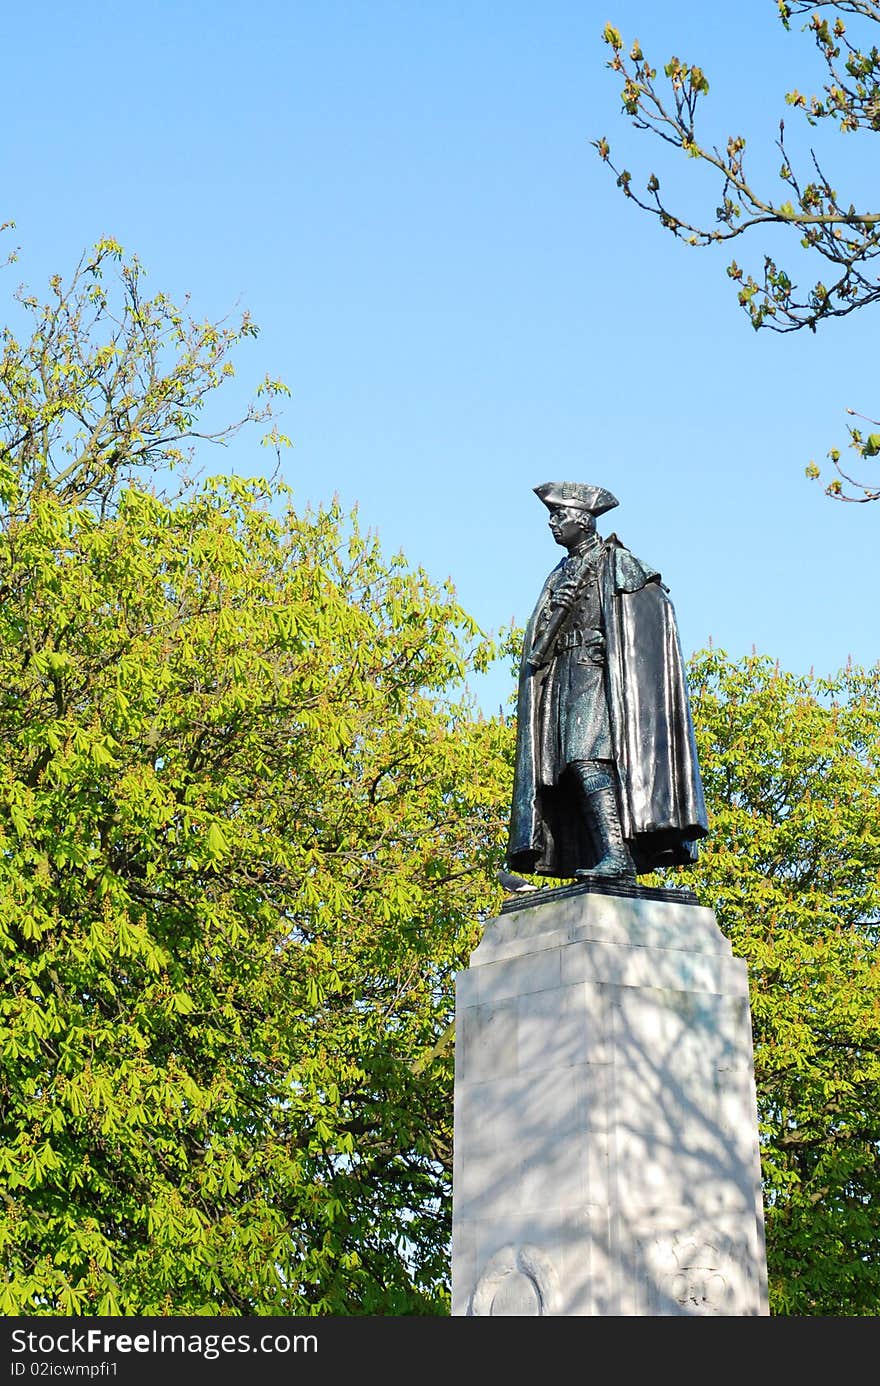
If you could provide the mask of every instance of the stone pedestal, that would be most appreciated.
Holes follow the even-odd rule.
[[[456,984],[456,1025],[452,1291],[453,1315],[760,1315],[768,1313],[764,1233],[746,964],[734,957],[710,910],[664,892],[626,897],[575,887],[516,900],[491,923]]]

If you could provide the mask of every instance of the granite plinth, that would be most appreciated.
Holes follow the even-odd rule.
[[[466,971],[457,975],[452,1285],[454,1315],[766,1315],[766,1270],[747,973],[708,909],[692,903],[576,891],[540,893],[544,898],[490,921]]]

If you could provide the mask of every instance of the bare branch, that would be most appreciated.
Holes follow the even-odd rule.
[[[825,320],[845,317],[880,300],[877,260],[880,255],[880,212],[845,203],[811,149],[807,177],[798,174],[785,146],[785,122],[780,120],[776,148],[782,160],[778,174],[785,193],[780,197],[757,187],[746,169],[744,137],[731,134],[723,151],[697,137],[697,109],[710,87],[703,69],[673,56],[663,69],[667,95],[658,88],[657,73],[636,41],[627,52],[620,32],[608,23],[602,35],[612,54],[607,66],[622,78],[621,106],[633,125],[713,171],[720,182],[720,197],[712,216],[703,221],[685,215],[662,196],[660,178],[652,171],[643,191],[636,190],[632,173],[614,162],[605,136],[593,142],[601,160],[608,166],[625,196],[685,244],[703,248],[737,239],[760,228],[779,227],[797,238],[796,254],[818,255],[832,271],[803,288],[775,256],[764,253],[762,268],[756,274],[731,261],[726,272],[736,286],[737,300],[754,328],[789,334],[806,328],[814,333]],[[784,99],[812,124],[833,115],[844,133],[880,131],[880,52],[876,45],[859,46],[847,36],[843,15],[880,24],[880,4],[871,0],[778,0],[779,16],[787,29],[793,15],[809,14],[807,25],[828,69],[822,97],[808,97],[794,89]],[[857,479],[840,466],[839,451],[832,449],[828,454],[837,474],[826,487],[827,495],[862,503],[880,498],[880,487]],[[851,428],[850,444],[863,462],[880,451]],[[811,461],[806,475],[818,478],[820,470]],[[831,21],[822,11],[834,11]]]

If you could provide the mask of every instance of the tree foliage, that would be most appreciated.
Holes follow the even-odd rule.
[[[7,326],[0,329],[0,499],[13,506],[47,488],[63,503],[87,503],[101,512],[117,499],[127,479],[183,464],[192,454],[192,440],[225,443],[246,424],[270,418],[272,398],[287,391],[283,383],[266,377],[257,392],[263,401],[252,403],[240,419],[211,428],[200,427],[201,415],[210,397],[235,373],[233,350],[258,330],[247,312],[234,323],[198,321],[161,291],[150,297],[144,293],[144,271],[136,256],[125,262],[120,244],[107,237],[83,257],[68,283],[55,274],[50,281],[51,298],[45,303],[22,287],[15,294],[25,335]],[[281,445],[290,441],[275,428],[263,439]]]
[[[785,121],[780,119],[777,142],[781,196],[754,179],[746,164],[746,139],[741,135],[729,135],[724,148],[706,142],[696,128],[698,107],[710,88],[703,68],[672,56],[660,77],[636,40],[628,49],[618,29],[608,23],[602,37],[611,50],[610,68],[623,78],[622,107],[636,129],[649,132],[715,174],[719,192],[713,215],[696,221],[668,204],[657,175],[651,172],[643,192],[635,187],[632,172],[613,163],[609,142],[603,137],[593,143],[627,198],[688,245],[703,247],[734,240],[748,233],[780,226],[821,268],[808,289],[799,289],[794,268],[784,268],[773,254],[764,253],[763,268],[754,275],[732,259],[726,271],[736,286],[738,300],[754,327],[785,333],[808,328],[811,332],[828,319],[842,317],[880,300],[880,211],[859,205],[863,189],[851,198],[839,191],[812,149],[804,168],[786,147]],[[785,101],[811,125],[834,120],[844,134],[864,136],[880,132],[880,52],[868,26],[880,23],[880,5],[874,0],[777,0],[778,14],[787,30],[794,16],[809,16],[806,23],[825,66],[826,76],[822,94],[809,96],[795,89],[786,94]],[[865,473],[857,477],[845,468],[838,447],[828,452],[835,474],[825,488],[830,495],[846,501],[866,502],[880,499],[880,486]],[[847,410],[862,423],[849,427],[849,443],[860,463],[880,455],[880,422]],[[806,474],[818,478],[821,470],[811,461]],[[849,22],[855,20],[858,37],[850,35]]]
[[[188,489],[173,502],[155,494],[142,470],[179,458],[242,332],[192,323],[163,297],[142,301],[137,266],[115,268],[117,249],[107,242],[45,306],[26,298],[36,326],[24,344],[7,332],[0,372],[0,950],[0,1166],[5,1194],[0,1221],[3,1314],[399,1314],[447,1312],[452,1057],[440,1042],[452,1019],[452,977],[474,945],[480,916],[499,902],[488,866],[500,852],[507,779],[504,727],[476,716],[461,689],[469,669],[486,662],[492,649],[453,597],[400,557],[390,558],[334,503],[300,514],[285,487],[227,476]]]
[[[687,877],[749,968],[772,1310],[773,1314],[842,1316],[875,1315],[880,1292],[880,794],[880,666],[868,671],[850,668],[831,679],[801,678],[780,672],[767,657],[733,662],[716,650],[693,657],[690,674],[698,746],[710,813],[710,834]]]
[[[230,476],[187,488],[175,501],[155,494],[148,471],[183,459],[191,438],[225,436],[201,420],[243,331],[194,323],[161,296],[142,302],[139,271],[106,242],[46,307],[23,295],[34,328],[23,344],[7,331],[0,369],[0,1174],[0,1314],[428,1314],[448,1312],[453,982],[501,898],[492,874],[503,849],[512,773],[512,727],[479,717],[461,690],[470,669],[484,665],[492,649],[453,597],[399,556],[390,558],[334,503],[302,513],[285,487]],[[880,672],[849,669],[831,680],[793,678],[758,657],[738,663],[710,650],[690,662],[692,701],[712,831],[689,878],[749,966],[773,1310],[785,1314],[872,1314],[878,1301],[878,1177]]]

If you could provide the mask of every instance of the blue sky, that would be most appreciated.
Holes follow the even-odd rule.
[[[738,656],[756,647],[797,672],[831,673],[847,660],[873,664],[878,651],[875,582],[879,506],[832,503],[802,475],[807,461],[846,439],[846,407],[877,414],[876,323],[869,308],[812,336],[755,334],[735,303],[723,251],[688,251],[623,200],[589,142],[604,133],[622,162],[646,178],[659,152],[626,125],[600,33],[608,19],[662,62],[672,53],[702,63],[712,86],[706,114],[715,139],[746,133],[758,167],[777,167],[773,138],[791,85],[813,90],[818,72],[808,37],[780,30],[774,0],[745,0],[736,7],[681,3],[495,0],[389,0],[126,5],[42,3],[4,16],[6,123],[0,219],[14,218],[21,259],[6,276],[40,289],[51,271],[70,272],[83,248],[110,233],[144,261],[152,287],[190,296],[196,315],[217,316],[246,305],[262,332],[238,357],[237,391],[252,388],[268,370],[292,388],[281,424],[294,442],[284,473],[302,503],[339,495],[384,542],[438,579],[453,578],[463,605],[489,630],[527,618],[545,574],[559,557],[533,486],[557,478],[605,485],[621,504],[599,524],[661,570],[672,594],[686,653],[711,641]],[[878,186],[876,153],[861,138],[828,143],[853,198]],[[252,439],[202,457],[206,471],[264,472],[269,460]],[[714,208],[718,192],[692,167],[669,172],[695,207]],[[507,699],[509,673],[503,669],[480,687],[488,711]],[[739,262],[758,268],[763,246],[741,240]]]

